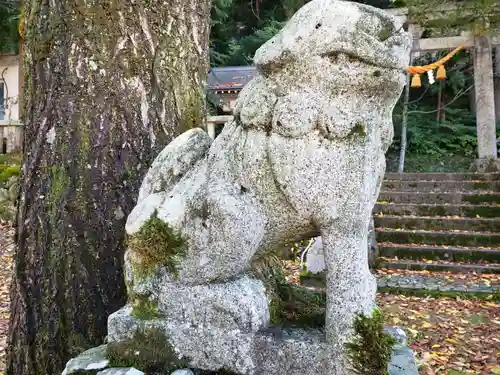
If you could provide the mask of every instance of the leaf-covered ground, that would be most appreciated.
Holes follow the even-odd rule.
[[[405,328],[411,340],[411,346],[417,354],[422,364],[422,373],[427,375],[442,374],[456,375],[465,374],[500,374],[500,305],[490,301],[442,298],[424,298],[396,295],[380,294],[377,301],[384,311],[389,322]]]
[[[422,365],[421,373],[425,375],[500,375],[500,305],[491,301],[439,298],[408,297],[400,295],[378,294],[378,303],[385,313],[389,323],[406,328],[411,341],[411,345],[417,354]],[[4,353],[8,323],[9,296],[8,292],[13,252],[12,229],[5,225],[0,225],[0,375],[3,375],[5,358]],[[286,264],[288,281],[297,284],[299,265],[289,262]],[[478,278],[490,277],[497,278],[499,275],[449,275],[450,278],[460,277]],[[401,271],[410,276],[414,271]],[[392,275],[398,270],[391,270]]]
[[[384,312],[390,325],[398,325],[405,329],[411,342],[411,347],[416,353],[421,365],[421,374],[428,375],[500,375],[500,304],[492,301],[426,297],[420,297],[386,294],[377,295],[377,302]],[[447,278],[450,283],[495,284],[499,282],[500,275],[486,274],[454,274],[447,272],[432,272],[432,275]],[[285,264],[288,282],[298,284],[300,267],[296,262],[288,261]],[[429,275],[430,271],[388,270],[378,270],[382,275],[404,275],[410,277],[414,275]]]

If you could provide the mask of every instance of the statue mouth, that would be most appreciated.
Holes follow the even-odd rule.
[[[375,58],[360,56],[353,53],[342,51],[335,52],[330,52],[321,56],[327,58],[333,63],[340,65],[348,65],[354,62],[360,62],[366,65],[371,66],[375,68],[388,69],[396,71],[402,73],[406,74],[407,70],[407,67],[403,67],[401,62],[397,61],[389,61]]]
[[[408,69],[407,62],[408,39],[404,35],[398,33],[392,35],[382,42],[378,41],[374,41],[372,48],[353,48],[355,49],[341,47],[327,53],[322,54],[322,57],[327,58],[334,64],[348,64],[356,61],[380,69],[387,69],[406,74]],[[366,37],[369,41],[370,36],[366,35]]]

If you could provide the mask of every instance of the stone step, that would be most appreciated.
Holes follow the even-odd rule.
[[[481,262],[500,263],[500,248],[492,249],[470,248],[463,248],[440,246],[406,246],[398,244],[386,243],[378,244],[379,257],[396,257],[402,259],[406,259],[421,260],[425,259],[432,260],[443,260],[457,262]]]
[[[448,204],[431,204],[397,203],[389,204],[379,203],[375,205],[373,212],[375,214],[399,215],[414,216],[456,216],[473,218],[478,216],[482,218],[491,218],[500,217],[500,206],[457,204],[452,205]]]
[[[445,231],[441,232],[435,231],[405,230],[401,230],[386,228],[376,228],[376,238],[378,242],[388,242],[402,244],[415,244],[438,245],[455,245],[469,247],[500,247],[500,233],[476,232],[455,232]]]
[[[499,299],[500,285],[490,283],[489,280],[471,282],[466,279],[455,279],[450,281],[450,273],[444,277],[437,274],[428,274],[426,275],[400,275],[378,276],[378,293],[384,293],[403,294],[425,296],[448,296],[454,298],[458,296],[465,297],[469,295],[474,298],[482,298],[495,301]]]
[[[444,271],[454,273],[470,273],[468,272],[491,274],[500,274],[500,266],[467,264],[454,264],[448,263],[444,264],[440,263],[427,263],[408,260],[398,260],[400,261],[388,262],[378,262],[378,268],[399,269],[404,270],[427,271]]]
[[[417,181],[491,181],[500,180],[500,174],[496,173],[385,173],[385,179],[388,180]]]
[[[375,275],[377,279],[377,293],[386,293],[416,295],[427,296],[448,296],[454,298],[458,296],[462,298],[479,298],[489,300],[497,301],[500,296],[500,285],[496,282],[489,279],[483,279],[480,277],[491,276],[487,274],[475,274],[473,278],[464,278],[459,275],[448,272],[435,273],[417,274],[393,274],[389,275],[379,274]],[[319,292],[323,292],[325,288],[325,274],[303,276],[300,281],[301,285]],[[406,270],[402,272],[422,272],[420,271],[408,271]],[[376,272],[387,271],[381,270]]]
[[[500,232],[500,218],[460,218],[438,217],[399,216],[387,215],[380,216],[375,214],[374,219],[374,223],[376,227],[428,230],[460,230],[484,232]]]
[[[455,191],[458,192],[485,191],[496,192],[500,191],[500,181],[451,181],[447,180],[441,181],[425,181],[419,180],[415,181],[407,180],[384,180],[382,187],[382,191],[401,191],[436,192],[451,192]]]
[[[436,204],[494,204],[500,204],[500,194],[494,193],[487,194],[469,193],[463,193],[455,192],[451,193],[401,192],[394,192],[382,191],[379,196],[378,202],[398,203],[427,204],[431,203]]]

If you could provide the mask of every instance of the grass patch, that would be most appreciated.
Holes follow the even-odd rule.
[[[0,169],[2,166],[19,165],[20,165],[22,161],[22,154],[10,153],[12,154],[0,154]]]
[[[0,183],[4,183],[8,181],[11,177],[15,176],[19,176],[20,172],[20,165],[11,165],[13,166],[8,166],[1,172],[0,173]]]

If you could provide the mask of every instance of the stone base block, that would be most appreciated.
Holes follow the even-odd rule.
[[[152,351],[151,342],[165,341],[165,345],[155,345],[169,360],[159,359],[163,367],[168,363],[173,367],[180,366],[215,371],[222,369],[242,375],[300,375],[309,374],[342,375],[348,373],[341,363],[339,354],[332,351],[332,347],[325,341],[324,333],[320,330],[308,329],[286,329],[279,327],[270,327],[254,332],[245,332],[240,330],[226,331],[209,326],[192,326],[185,323],[169,321],[164,319],[142,320],[132,317],[132,307],[125,307],[111,316],[109,320],[109,347],[114,347],[113,352],[118,354],[120,345],[125,345],[127,354],[136,353],[135,363],[140,367],[141,358],[144,348],[140,345],[143,339]],[[406,347],[404,335],[400,329],[395,336],[400,343],[394,350],[394,355],[389,368],[390,375],[417,375],[417,367],[411,350]],[[113,342],[118,339],[125,340],[121,342]]]

